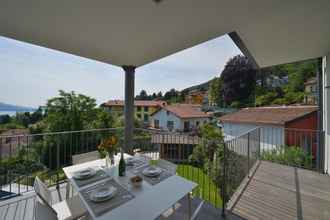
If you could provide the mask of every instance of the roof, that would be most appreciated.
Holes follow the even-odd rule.
[[[157,101],[139,100],[135,100],[134,102],[134,106],[142,106],[156,107],[160,107],[167,104],[165,101]],[[110,100],[107,102],[102,104],[102,106],[124,106],[124,100]]]
[[[3,36],[70,53],[119,66],[126,65],[141,66],[185,49],[232,32],[238,35],[230,35],[244,52],[253,56],[257,64],[262,67],[308,59],[323,56],[329,52],[330,44],[330,12],[330,0],[292,0],[284,2],[277,0],[206,0],[200,1],[182,0],[178,1],[164,0],[157,4],[152,0],[127,1],[109,0],[92,1],[88,0],[61,0],[51,1],[29,0],[11,0],[2,2],[0,9],[0,32]]]
[[[152,115],[154,115],[158,112],[162,110],[168,111],[180,118],[184,119],[185,118],[207,118],[211,116],[213,114],[203,112],[200,105],[188,104],[175,104],[173,105],[168,105],[161,108],[163,109],[157,110],[159,111],[153,113]]]
[[[283,125],[288,122],[298,119],[309,114],[317,111],[319,107],[315,106],[285,106],[281,107],[265,107],[249,108],[245,108],[237,112],[230,114],[225,115],[219,118],[221,122],[244,123],[260,124]]]

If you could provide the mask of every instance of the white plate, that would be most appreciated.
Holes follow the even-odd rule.
[[[90,195],[90,199],[95,202],[101,202],[106,201],[110,199],[111,199],[116,196],[117,192],[117,188],[111,186],[109,187],[104,187],[93,190]]]
[[[137,162],[137,159],[132,157],[126,159],[126,164],[129,165],[134,165],[135,162]]]
[[[78,179],[87,179],[93,177],[96,173],[96,171],[94,169],[90,168],[82,170],[76,172],[73,174],[73,178]]]
[[[152,167],[149,167],[145,169],[142,171],[143,175],[150,177],[160,176],[159,175],[161,174],[162,170],[163,169],[159,169],[161,168],[150,166]]]

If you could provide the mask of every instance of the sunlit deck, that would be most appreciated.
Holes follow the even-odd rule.
[[[230,205],[233,213],[238,215],[245,219],[330,219],[330,176],[324,175],[311,171],[277,164],[268,162],[262,161],[250,181],[242,191],[239,197],[235,202]]]

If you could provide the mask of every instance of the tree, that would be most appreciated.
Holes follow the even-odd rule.
[[[163,95],[161,91],[157,93],[157,99],[162,99],[163,97]]]
[[[246,105],[251,104],[251,96],[254,92],[255,87],[256,71],[253,67],[250,61],[246,57],[241,55],[237,55],[229,60],[226,64],[224,69],[221,74],[221,78],[223,81],[223,85],[224,99],[225,103],[229,105],[235,101],[240,103],[240,105]]]
[[[96,104],[96,100],[87,96],[81,94],[77,94],[73,91],[68,93],[64,91],[60,90],[59,92],[59,96],[48,100],[47,105],[47,113],[46,122],[48,127],[47,129],[52,132],[62,131],[66,131],[81,130],[88,128],[97,115]]]
[[[209,103],[211,106],[220,106],[222,103],[222,80],[219,78],[215,77],[210,83],[209,89],[208,93]]]
[[[24,126],[26,129],[30,123],[30,112],[25,112],[23,113],[16,113],[15,119],[17,124]]]
[[[152,100],[155,100],[157,97],[156,93],[153,93],[151,97]]]
[[[109,128],[113,127],[114,123],[114,119],[110,113],[101,108],[100,107],[97,111],[96,118],[92,125],[92,128]]]
[[[283,64],[271,67],[264,68],[260,70],[257,76],[258,82],[261,82],[256,87],[256,105],[259,106],[275,104],[278,105],[286,105],[298,103],[302,103],[304,98],[304,82],[311,77],[315,77],[315,71],[318,64],[317,60],[308,60],[306,61],[298,62],[287,64]],[[280,77],[288,77],[288,83],[274,88],[273,86],[266,84],[266,80],[275,76]]]
[[[202,165],[210,165],[210,164],[213,160],[216,152],[223,149],[223,136],[221,130],[217,127],[211,124],[206,124],[200,127],[198,132],[201,139],[201,142],[193,149],[193,153],[190,157],[190,160],[195,163],[196,163],[201,166]]]
[[[183,100],[181,94],[180,96],[180,92],[176,90],[173,87],[172,89],[164,94],[163,100],[168,102],[173,103],[181,102]]]
[[[150,98],[145,90],[141,90],[140,94],[138,95],[137,95],[135,99],[138,100],[149,100]]]
[[[36,111],[31,114],[30,119],[31,124],[33,124],[41,120],[42,120],[43,116],[42,110],[40,106]]]
[[[6,124],[11,122],[11,117],[8,115],[0,115],[0,124]]]

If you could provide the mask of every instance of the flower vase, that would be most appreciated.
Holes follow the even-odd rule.
[[[112,168],[110,167],[114,165],[114,155],[107,153],[105,160],[106,158],[106,167],[108,168]]]

